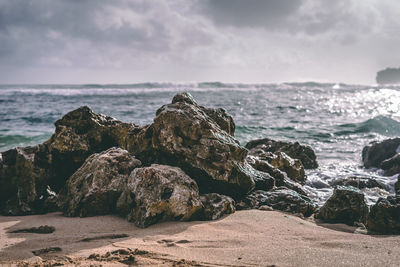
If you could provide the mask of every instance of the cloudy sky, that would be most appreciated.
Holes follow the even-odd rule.
[[[309,0],[108,0],[0,0],[0,83],[130,83],[152,81],[214,81],[251,83],[293,81],[327,81],[355,83],[374,83],[376,72],[384,67],[400,67],[400,1],[390,0],[337,0],[333,1]]]

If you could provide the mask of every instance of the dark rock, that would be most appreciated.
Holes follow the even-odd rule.
[[[270,176],[274,179],[274,185],[279,187],[283,186],[295,191],[302,195],[307,195],[300,184],[290,179],[287,174],[278,169],[273,166],[266,160],[262,160],[256,156],[248,155],[246,159],[249,164],[254,168],[259,171],[263,173],[269,174],[269,176],[265,175],[261,176],[266,178],[260,179],[257,175],[254,179],[256,184],[255,190],[263,190],[267,191],[271,189],[272,182],[273,182]]]
[[[175,96],[172,104],[165,105],[158,110],[153,124],[148,127],[142,135],[146,141],[144,146],[138,147],[139,151],[134,151],[135,155],[145,163],[157,163],[180,167],[184,171],[197,182],[202,193],[215,192],[235,197],[239,197],[251,191],[254,187],[253,174],[254,170],[245,160],[248,151],[239,145],[238,141],[227,132],[228,129],[212,118],[216,116],[209,116],[193,99],[190,94],[184,93]]]
[[[335,187],[336,186],[352,186],[359,189],[369,188],[373,188],[377,187],[378,188],[385,189],[384,185],[376,180],[372,178],[368,177],[361,177],[354,176],[350,177],[342,178],[334,180],[331,184],[331,186]]]
[[[276,210],[279,210],[292,213],[300,213],[307,217],[313,214],[317,207],[315,203],[307,197],[303,196],[292,190],[288,189],[284,187],[280,187],[270,191],[266,191],[258,190],[253,192],[244,198],[237,204],[236,209],[258,209],[262,206],[266,205],[271,207]]]
[[[315,216],[316,219],[320,219],[326,222],[333,223],[344,223],[350,225],[354,225],[355,222],[365,223],[366,218],[368,214],[368,206],[366,205],[364,196],[360,190],[354,187],[348,186],[350,187],[339,186],[335,188],[335,189],[333,194],[320,209]]]
[[[117,200],[126,187],[127,183],[128,177],[133,169],[141,165],[140,161],[127,151],[120,148],[111,148],[101,153],[91,155],[79,169],[68,179],[64,188],[60,193],[59,200],[59,204],[66,216],[78,216],[83,217],[107,214],[115,212],[115,205]]]
[[[380,166],[384,171],[384,175],[387,176],[391,176],[400,173],[400,153],[397,153],[392,157],[383,161],[382,162]]]
[[[47,185],[49,174],[48,170],[39,166],[36,161],[36,153],[40,150],[39,146],[22,148],[18,147],[2,153],[2,165],[0,169],[0,213],[6,215],[21,215],[39,213],[43,210],[41,207],[46,199],[43,195],[46,193]]]
[[[200,196],[200,199],[204,207],[203,214],[203,216],[202,216],[204,220],[215,220],[220,218],[224,215],[226,214],[230,214],[235,212],[235,201],[231,198],[227,196],[218,194],[216,193],[208,193],[210,194],[205,194]]]
[[[368,217],[366,226],[369,232],[383,234],[400,234],[400,195],[396,196],[390,196],[386,198],[380,198],[374,206],[372,206]]]
[[[103,151],[113,146],[128,147],[141,144],[132,141],[134,137],[145,130],[133,124],[123,123],[110,117],[95,113],[87,107],[81,107],[67,114],[55,123],[56,130],[52,137],[44,143],[33,147],[17,148],[2,152],[0,163],[0,213],[7,215],[20,215],[42,213],[56,210],[56,194],[64,186],[66,181],[83,163],[91,154]]]
[[[117,209],[120,214],[127,217],[129,221],[133,222],[140,227],[146,227],[152,224],[163,221],[176,220],[184,221],[198,218],[203,208],[199,195],[198,188],[196,182],[188,176],[179,168],[169,166],[153,164],[149,167],[139,168],[134,169],[128,179],[126,189],[119,198],[117,204]]]
[[[398,152],[396,152],[400,145],[400,138],[396,138],[392,139],[388,139],[381,142],[373,142],[368,146],[364,146],[362,153],[362,159],[365,167],[367,168],[374,167],[379,168],[382,162],[383,161],[390,158],[394,156]]]
[[[318,164],[316,160],[316,156],[314,152],[311,147],[304,145],[299,144],[298,142],[292,143],[290,142],[276,141],[266,138],[264,139],[260,139],[251,141],[246,144],[246,148],[250,150],[257,148],[264,150],[266,152],[273,152],[271,153],[284,152],[290,157],[294,159],[298,159],[303,163],[304,168],[309,169],[314,169],[318,167]]]
[[[300,160],[293,159],[288,156],[283,152],[271,153],[273,152],[266,152],[258,147],[250,150],[248,158],[252,156],[259,160],[268,162],[272,167],[286,173],[288,177],[297,182],[304,184],[306,179],[304,168]],[[268,173],[272,172],[268,168],[264,163],[264,167]],[[260,162],[257,163],[260,165]]]
[[[395,189],[396,195],[400,196],[400,175],[398,175],[398,179],[396,183],[395,184]]]
[[[115,239],[126,238],[130,236],[126,234],[109,234],[107,235],[102,235],[91,237],[85,238],[80,240],[80,242],[88,242],[100,240],[109,239]]]
[[[91,154],[101,152],[112,147],[126,148],[130,136],[142,130],[142,128],[136,125],[121,122],[111,117],[94,113],[89,107],[81,107],[67,114],[55,123],[56,129],[55,134],[44,144],[46,148],[45,154],[49,155],[51,159],[49,163],[51,174],[50,185],[56,192],[63,187],[66,181],[84,162]]]

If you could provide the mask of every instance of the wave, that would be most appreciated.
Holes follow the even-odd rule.
[[[387,136],[393,136],[400,135],[400,122],[389,117],[383,116],[381,115],[360,123],[356,123],[342,124],[335,127],[340,130],[335,132],[335,135],[340,136],[352,134],[367,133],[376,133],[381,134]]]
[[[0,134],[0,152],[5,151],[14,147],[19,146],[26,146],[33,145],[44,142],[45,141],[51,136],[51,133],[45,133],[47,134],[43,134],[32,136],[26,136],[17,134],[7,135]]]

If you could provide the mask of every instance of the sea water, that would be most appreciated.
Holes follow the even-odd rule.
[[[154,118],[156,110],[163,105],[171,102],[172,97],[179,92],[190,92],[201,106],[217,108],[225,108],[234,118],[236,125],[235,137],[244,145],[250,140],[267,137],[275,140],[294,141],[309,145],[315,150],[320,167],[315,170],[307,170],[307,184],[303,187],[318,203],[322,203],[329,197],[333,190],[329,183],[336,179],[351,176],[365,176],[372,177],[384,183],[386,190],[364,189],[369,205],[379,197],[394,193],[394,183],[398,177],[382,177],[380,171],[375,169],[363,169],[361,159],[361,149],[372,141],[400,136],[400,86],[374,86],[335,84],[304,83],[260,84],[226,84],[218,83],[190,83],[184,84],[162,83],[152,83],[120,85],[0,85],[0,152],[18,146],[35,145],[48,139],[54,131],[54,122],[68,112],[84,105],[91,107],[95,112],[105,114],[123,121],[143,125],[150,124]]]

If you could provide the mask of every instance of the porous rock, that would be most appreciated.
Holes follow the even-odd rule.
[[[375,205],[371,207],[370,213],[369,213],[366,226],[369,232],[381,234],[400,234],[400,196],[398,195],[396,196],[389,196],[386,198],[380,198]]]
[[[347,187],[341,186],[337,186],[334,191],[333,194],[325,203],[316,214],[314,218],[320,219],[326,222],[333,223],[344,223],[350,225],[354,225],[355,222],[365,223],[366,218],[368,214],[368,207],[366,204],[364,196],[360,190],[354,187],[349,186]]]
[[[44,203],[47,198],[47,182],[49,175],[48,169],[42,168],[36,161],[35,154],[40,150],[39,146],[20,148],[19,147],[6,151],[2,153],[2,163],[0,169],[0,213],[6,215],[21,215],[39,213],[45,212]]]
[[[392,157],[399,152],[398,149],[400,145],[400,138],[394,138],[392,139],[388,139],[381,142],[373,142],[363,148],[362,153],[362,160],[366,168],[375,167],[379,169],[381,162]]]
[[[200,199],[204,207],[202,219],[207,220],[215,220],[220,218],[224,215],[226,214],[230,214],[235,212],[235,201],[231,198],[227,196],[218,194],[216,193],[209,193],[200,196]]]
[[[195,102],[189,93],[183,93],[175,96],[170,104],[162,106],[157,112],[153,124],[149,126],[143,134],[143,138],[152,142],[146,141],[144,146],[135,146],[139,149],[133,153],[144,162],[164,164],[179,167],[183,170],[198,183],[200,189],[202,193],[214,192],[236,197],[242,196],[254,188],[253,174],[254,170],[245,160],[248,151],[228,132],[233,131],[232,126],[213,119],[217,116],[225,119],[222,121],[231,121],[225,113],[215,113],[206,110]],[[209,112],[215,114],[210,117]]]
[[[300,160],[291,158],[283,152],[276,152],[274,153],[266,151],[259,147],[255,147],[249,151],[249,155],[255,157],[259,160],[266,161],[272,166],[276,169],[286,173],[288,177],[297,182],[304,184],[306,179],[304,168]]]
[[[59,204],[66,216],[78,216],[83,217],[107,214],[115,212],[115,205],[117,200],[126,187],[128,178],[133,169],[141,165],[140,161],[127,151],[120,148],[111,148],[103,152],[92,154],[85,162],[67,181],[65,186],[61,191],[59,197]]]
[[[177,220],[184,221],[198,218],[203,208],[200,198],[196,182],[183,172],[180,168],[163,165],[153,164],[149,167],[137,168],[133,170],[128,179],[126,188],[118,200],[117,205],[117,211],[122,215],[139,227],[146,227],[152,224],[163,221],[172,221]]]
[[[263,190],[267,191],[271,189],[272,181],[274,186],[279,186],[277,187],[283,186],[295,191],[302,195],[307,195],[303,189],[300,183],[294,181],[289,178],[286,173],[271,165],[268,161],[260,159],[261,158],[249,154],[246,158],[247,162],[255,169],[265,174],[261,176],[254,178],[255,184],[255,190]],[[270,178],[272,176],[273,180]]]
[[[312,200],[305,196],[301,195],[294,191],[284,187],[279,187],[270,191],[266,191],[258,190],[253,192],[244,198],[237,204],[236,209],[259,209],[261,206],[266,205],[271,207],[275,210],[279,210],[292,213],[298,213],[302,214],[306,217],[311,216],[316,210],[317,206]]]
[[[304,168],[309,169],[314,169],[318,167],[318,163],[317,162],[315,153],[310,146],[304,145],[297,142],[292,143],[292,142],[275,141],[275,140],[266,138],[260,139],[250,141],[246,144],[246,148],[250,150],[255,149],[253,148],[261,149],[266,152],[273,152],[271,153],[284,152],[290,157],[294,159],[298,159],[303,163]]]

